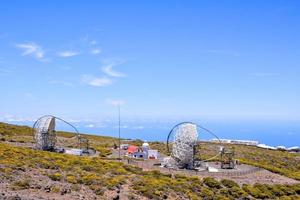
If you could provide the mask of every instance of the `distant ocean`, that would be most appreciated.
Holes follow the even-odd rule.
[[[219,138],[226,139],[257,140],[261,143],[273,146],[283,145],[287,147],[296,146],[300,146],[300,123],[294,122],[271,122],[267,121],[262,122],[245,121],[241,122],[207,122],[200,125],[215,133]],[[169,132],[176,123],[170,122],[128,122],[124,121],[121,126],[121,137],[128,139],[137,139],[149,141],[166,141]],[[90,122],[73,123],[81,133],[85,133],[117,137],[118,135],[118,130],[117,123],[113,123],[111,122],[107,124]],[[204,131],[200,131],[200,139],[212,139],[208,133]],[[58,123],[57,130],[73,131],[69,127]],[[26,122],[9,123],[31,125],[30,123]]]

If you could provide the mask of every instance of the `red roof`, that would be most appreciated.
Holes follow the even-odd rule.
[[[135,146],[131,145],[133,146],[129,146],[127,152],[128,150],[128,153],[132,154],[136,152],[138,152],[139,147]]]

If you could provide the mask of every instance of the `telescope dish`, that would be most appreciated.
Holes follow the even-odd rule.
[[[50,151],[54,151],[55,149],[55,145],[57,140],[55,128],[56,123],[56,119],[72,127],[74,130],[76,134],[77,142],[79,146],[84,152],[88,152],[89,148],[89,142],[88,138],[82,136],[78,131],[75,126],[74,126],[68,122],[60,118],[50,115],[46,115],[41,117],[33,124],[34,139],[36,143],[36,148],[41,150]]]
[[[220,142],[219,138],[215,134],[208,130],[192,122],[182,122],[173,127],[168,136],[167,141],[167,148],[169,153],[174,160],[176,167],[181,168],[191,169],[195,169],[197,166],[202,164],[199,162],[204,162],[212,159],[219,155],[219,151],[215,156],[205,160],[195,160],[195,156],[197,153],[197,148],[200,144],[199,137],[205,132],[217,139]]]
[[[54,150],[56,142],[55,122],[55,117],[51,116],[44,116],[35,122],[34,127],[34,138],[36,142],[36,147],[39,149],[49,151]]]

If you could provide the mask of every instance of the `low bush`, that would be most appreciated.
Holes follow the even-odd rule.
[[[62,174],[58,173],[54,173],[52,174],[48,174],[48,176],[51,180],[56,181],[60,181],[62,178]]]
[[[231,180],[226,179],[222,179],[221,181],[222,185],[228,188],[237,187],[239,187],[239,185],[233,181]]]
[[[20,180],[13,182],[13,184],[11,186],[12,189],[15,190],[21,190],[28,189],[30,186],[30,180],[28,179],[23,179],[25,180]]]
[[[75,176],[73,175],[67,175],[66,177],[66,181],[70,183],[75,184],[77,183],[77,180]]]
[[[219,182],[213,178],[211,177],[207,177],[203,179],[203,183],[207,186],[211,188],[221,189],[220,188],[222,187],[220,183],[221,182]]]

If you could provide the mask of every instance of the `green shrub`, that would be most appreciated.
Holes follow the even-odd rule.
[[[68,175],[67,174],[66,181],[70,183],[75,184],[77,183],[77,179],[76,178],[74,175]]]
[[[225,187],[230,188],[235,187],[239,187],[239,185],[233,181],[231,180],[226,179],[222,179],[221,182]]]
[[[288,185],[281,185],[280,187],[282,191],[283,191],[286,196],[287,194],[287,196],[296,194],[296,193],[293,187]]]
[[[58,186],[55,186],[51,187],[51,192],[55,193],[59,193],[60,192],[60,188]]]
[[[231,200],[231,199],[225,196],[218,194],[219,195],[215,195],[213,199],[216,200]]]
[[[60,181],[62,178],[62,174],[58,173],[53,173],[55,174],[48,174],[48,176],[51,180],[56,181]]]
[[[208,189],[209,188],[202,187],[200,192],[200,196],[206,199],[207,200],[212,200],[214,197],[214,192]]]
[[[220,189],[222,187],[220,183],[218,181],[211,177],[207,177],[203,179],[203,183],[209,187],[212,188]]]
[[[262,199],[270,199],[274,196],[268,191],[264,191],[266,190],[259,185],[261,184],[256,184],[256,186],[252,186],[245,184],[244,184],[242,188],[243,188],[243,190],[255,198]]]
[[[300,184],[296,184],[291,186],[295,192],[299,195],[300,195]]]
[[[111,178],[109,178],[106,182],[106,184],[105,184],[108,189],[112,189],[117,186],[121,185],[126,182],[125,181],[126,177],[124,176],[119,175],[121,176],[115,176]]]
[[[20,180],[13,182],[13,184],[11,186],[12,189],[15,190],[19,190],[28,189],[30,186],[30,180],[28,179],[23,179],[25,180]]]
[[[233,187],[228,189],[230,196],[234,197],[235,199],[240,198],[244,198],[248,196],[248,194],[243,190],[239,187],[235,186]]]

